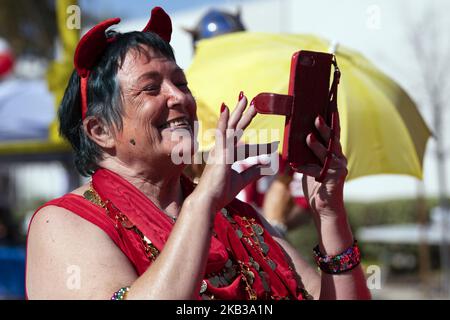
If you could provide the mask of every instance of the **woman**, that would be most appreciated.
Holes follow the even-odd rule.
[[[362,269],[359,265],[359,253],[348,224],[343,202],[343,186],[346,173],[346,163],[337,136],[334,157],[324,183],[316,183],[313,176],[318,176],[321,168],[307,167],[304,188],[314,212],[320,242],[318,246],[318,261],[324,272],[320,275],[302,259],[290,245],[277,236],[271,227],[246,204],[233,199],[245,186],[259,177],[263,164],[256,165],[239,174],[231,169],[230,155],[237,148],[233,133],[245,130],[256,113],[252,104],[246,111],[247,99],[241,92],[234,112],[222,105],[217,128],[216,142],[197,187],[181,174],[184,166],[173,159],[194,154],[193,124],[196,119],[196,103],[189,89],[183,71],[177,66],[170,44],[171,22],[162,9],[154,8],[152,18],[143,32],[111,33],[106,37],[104,31],[119,20],[108,20],[93,28],[80,42],[75,57],[75,71],[67,88],[60,111],[61,132],[71,143],[75,151],[77,168],[84,175],[92,174],[92,181],[67,195],[46,204],[37,211],[30,225],[27,248],[27,297],[31,299],[299,299],[311,297],[329,299],[369,298]],[[307,143],[320,159],[325,159],[326,149],[311,134]],[[326,140],[330,135],[330,128],[318,120],[316,126]]]

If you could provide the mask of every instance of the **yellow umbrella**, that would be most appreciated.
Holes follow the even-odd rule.
[[[431,133],[408,94],[396,83],[378,70],[360,54],[352,50],[340,46],[334,51],[342,74],[339,89],[338,104],[342,126],[341,140],[344,152],[348,159],[349,172],[348,179],[375,174],[406,174],[422,179],[422,165],[426,144]],[[330,48],[330,42],[311,35],[279,34],[240,32],[200,41],[193,62],[187,71],[188,80],[192,91],[197,100],[200,126],[199,136],[200,150],[206,151],[212,146],[214,134],[202,135],[206,130],[215,128],[221,103],[225,102],[231,109],[235,107],[238,91],[242,90],[250,99],[261,92],[287,94],[288,87],[291,57],[294,52],[301,50],[328,52]],[[247,142],[262,143],[277,139],[282,142],[285,118],[280,116],[264,115],[257,115],[248,129],[249,133],[244,138]]]

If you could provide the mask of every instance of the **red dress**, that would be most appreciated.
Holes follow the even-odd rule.
[[[228,205],[216,214],[207,265],[198,298],[229,299],[304,299],[307,295],[293,267],[281,248],[263,227],[255,210],[251,206],[235,199]],[[51,205],[64,208],[94,224],[105,232],[127,257],[139,276],[143,274],[163,249],[174,223],[171,219],[155,205],[141,192],[128,182],[114,173],[105,169],[99,169],[93,175],[91,189],[85,193],[84,197],[72,193],[46,203],[43,207]],[[184,195],[189,195],[195,186],[184,175],[181,179]]]

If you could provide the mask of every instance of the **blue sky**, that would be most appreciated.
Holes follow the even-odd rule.
[[[132,17],[147,16],[151,8],[155,6],[162,6],[169,14],[180,10],[191,9],[208,4],[212,5],[222,5],[228,3],[235,3],[244,2],[247,0],[232,1],[234,0],[223,0],[221,1],[215,0],[137,0],[119,1],[121,0],[97,0],[93,1],[85,0],[78,0],[82,10],[86,10],[90,13],[101,18],[117,15],[123,18]]]

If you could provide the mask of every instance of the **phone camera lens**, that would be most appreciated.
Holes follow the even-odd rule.
[[[307,67],[311,67],[315,65],[315,61],[314,57],[310,56],[309,56],[304,55],[299,58],[299,63],[303,66]]]

